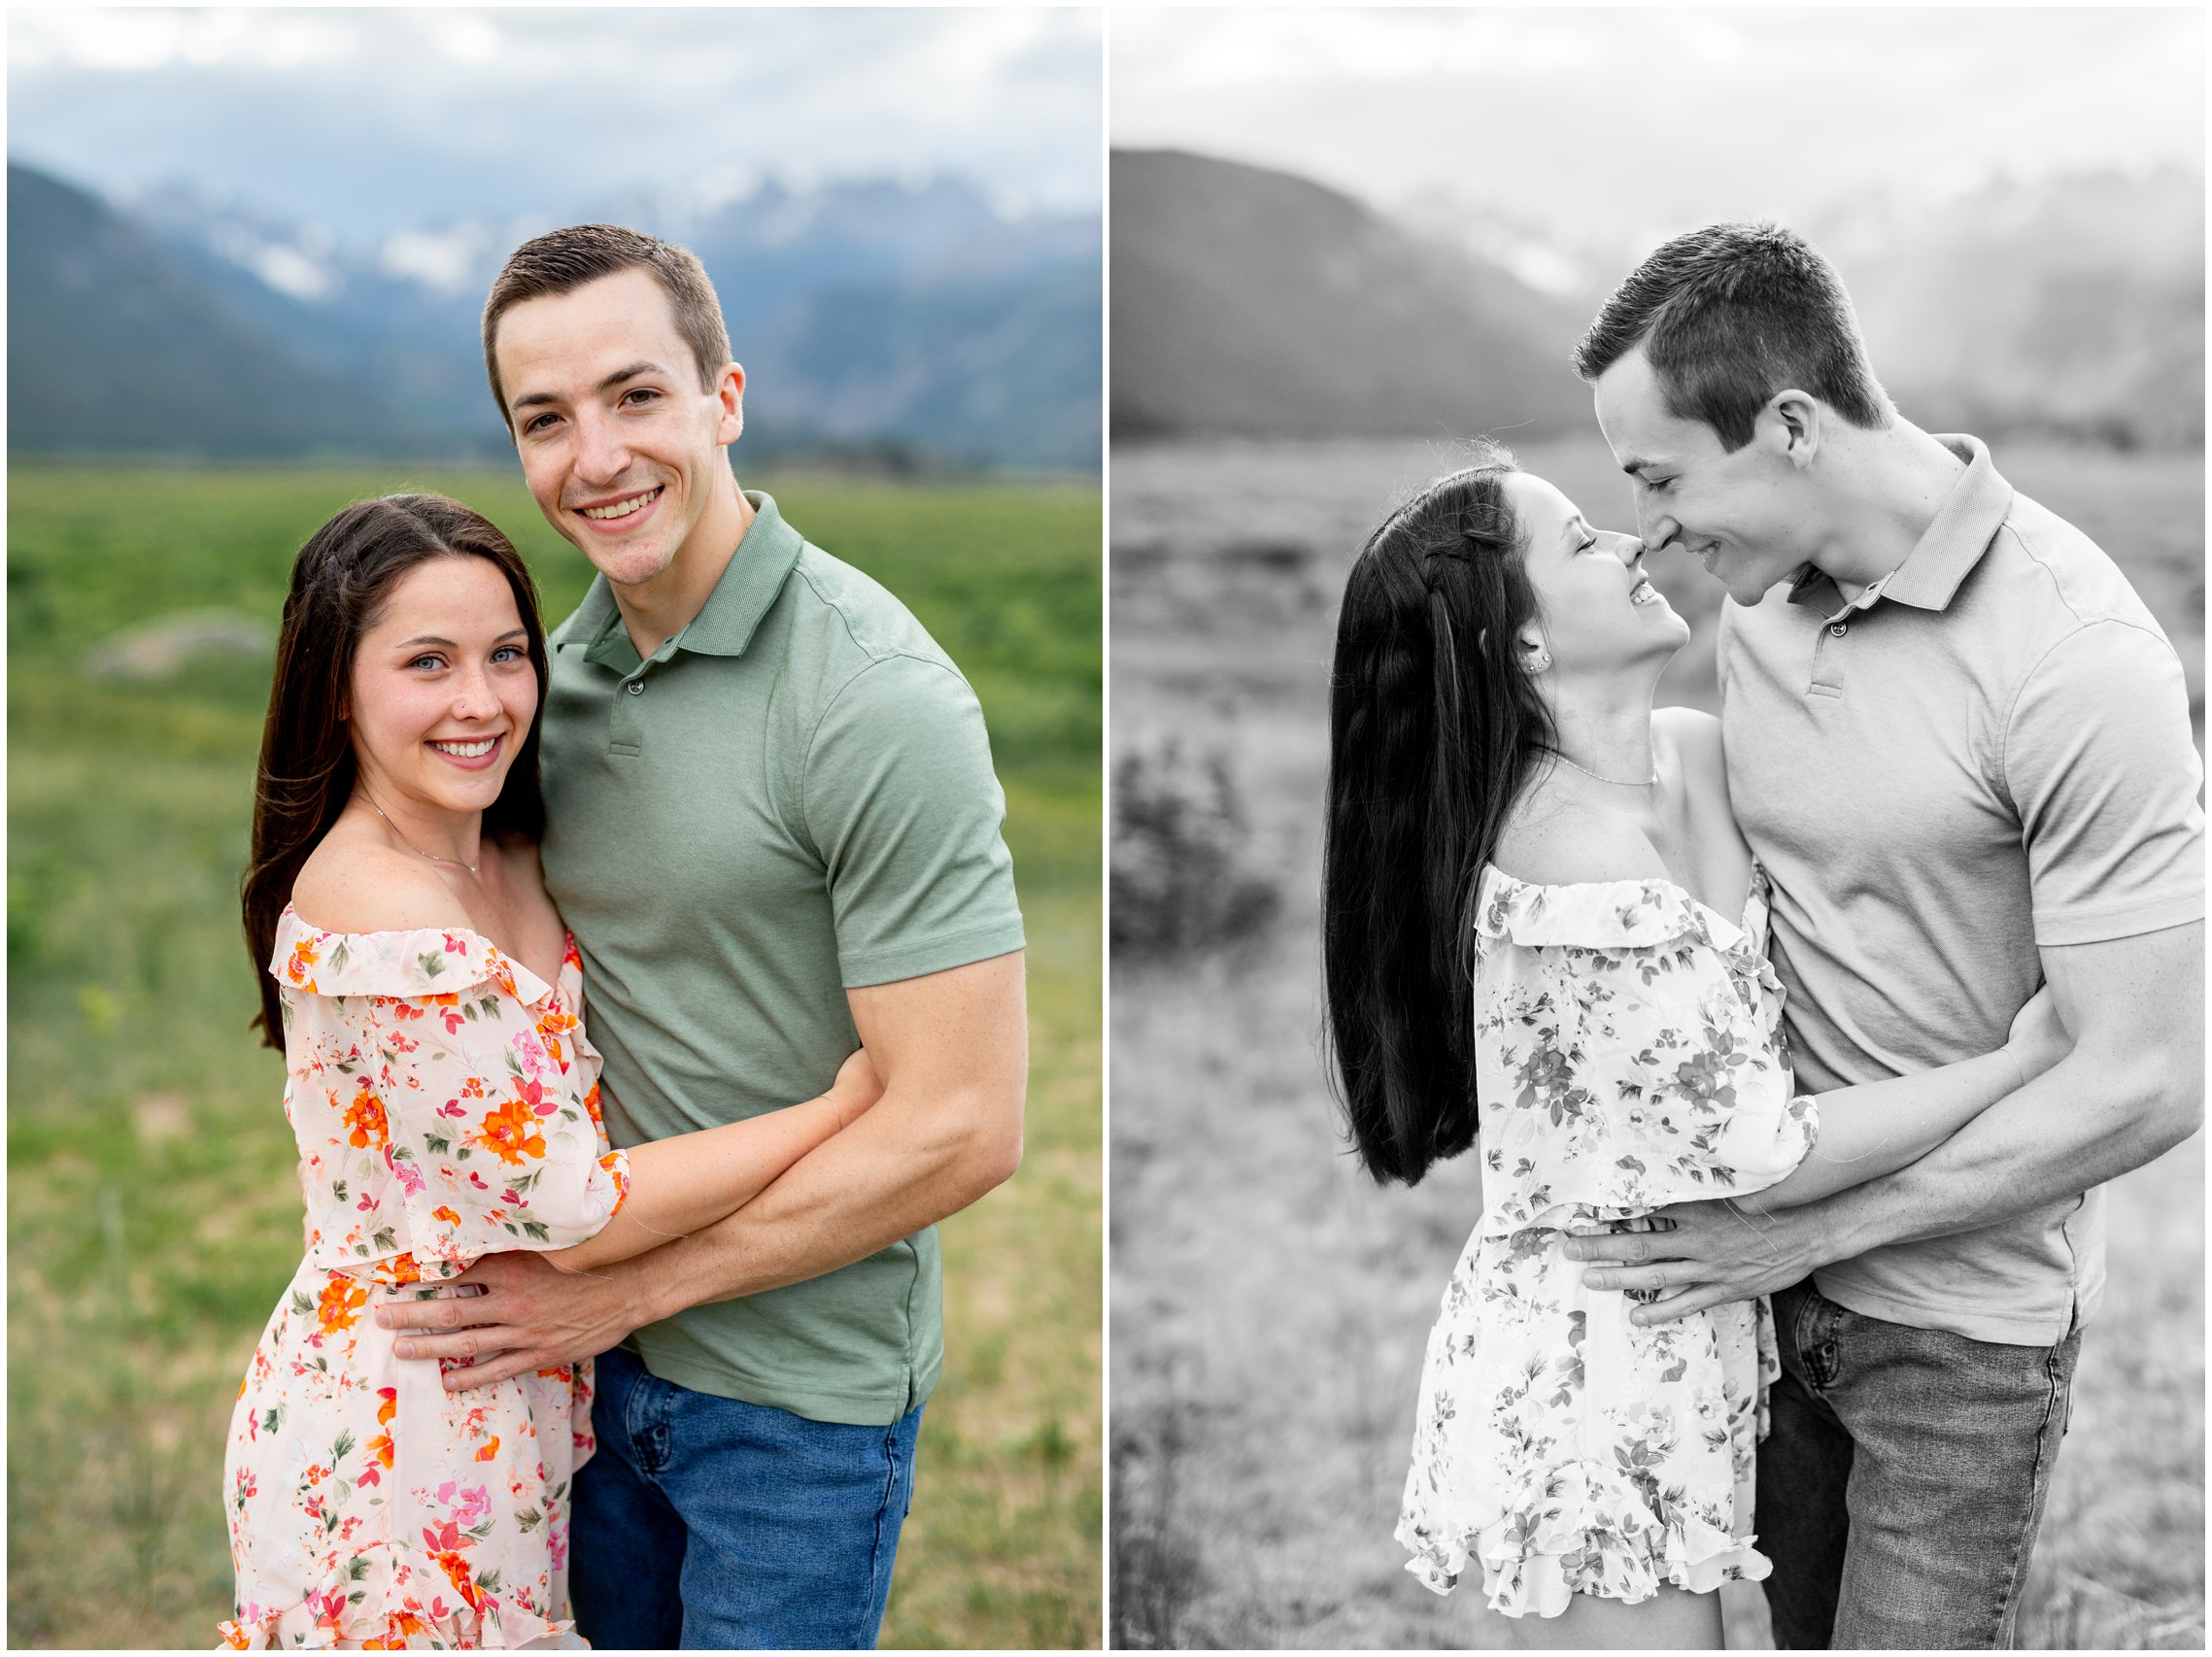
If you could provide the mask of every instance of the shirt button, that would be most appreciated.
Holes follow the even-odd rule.
[[[642,679],[630,682],[627,687],[628,693],[634,694],[642,693],[644,687]]]
[[[1845,624],[1838,622],[1830,625],[1827,630],[1831,636],[1840,638],[1845,636],[1847,632],[1847,627]],[[636,689],[641,687],[632,686]]]

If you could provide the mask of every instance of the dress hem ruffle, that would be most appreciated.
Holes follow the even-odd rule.
[[[1771,1562],[1753,1545],[1756,1536],[1737,1537],[1689,1514],[1658,1522],[1631,1537],[1603,1522],[1605,1514],[1649,1509],[1648,1503],[1606,1468],[1568,1462],[1521,1478],[1489,1524],[1431,1523],[1411,1509],[1401,1517],[1395,1537],[1412,1555],[1405,1569],[1440,1597],[1451,1593],[1472,1560],[1482,1568],[1484,1593],[1490,1607],[1510,1616],[1554,1617],[1565,1612],[1577,1592],[1637,1605],[1653,1597],[1662,1585],[1703,1594],[1729,1580],[1762,1581],[1771,1572]],[[1508,1514],[1542,1512],[1551,1521],[1517,1539],[1511,1538]],[[1631,1545],[1600,1548],[1599,1534]]]
[[[553,1621],[521,1606],[503,1606],[498,1595],[471,1585],[465,1593],[433,1556],[400,1543],[355,1549],[332,1561],[319,1587],[291,1606],[223,1621],[218,1629],[224,1647],[243,1650],[329,1649],[350,1640],[363,1649],[515,1650],[536,1643],[573,1643],[573,1618]],[[377,1554],[405,1557],[411,1573],[438,1586],[425,1609],[423,1594],[402,1593],[391,1585],[357,1604],[350,1597],[362,1588],[366,1573],[357,1574],[356,1561]],[[448,1609],[444,1603],[448,1589],[461,1602]]]

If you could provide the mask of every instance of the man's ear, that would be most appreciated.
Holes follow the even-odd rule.
[[[718,447],[726,447],[735,442],[742,434],[743,424],[742,399],[746,382],[745,372],[740,364],[733,361],[725,365],[715,387],[722,408],[716,439]]]
[[[1786,389],[1771,397],[1759,416],[1757,436],[1767,442],[1777,455],[1801,470],[1812,464],[1820,447],[1824,410],[1816,398],[1797,389]]]

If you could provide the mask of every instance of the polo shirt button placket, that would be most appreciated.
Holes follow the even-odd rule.
[[[643,727],[632,710],[637,705],[631,699],[641,694],[644,689],[642,665],[636,676],[624,682],[622,687],[628,695],[618,698],[612,706],[610,725],[610,754],[633,758],[642,752]]]

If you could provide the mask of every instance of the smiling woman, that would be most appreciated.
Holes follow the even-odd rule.
[[[224,1486],[237,1587],[225,1640],[248,1649],[297,1645],[311,1639],[467,1647],[573,1642],[566,1566],[570,1479],[595,1449],[590,1359],[533,1367],[456,1398],[431,1365],[405,1363],[371,1301],[434,1298],[488,1251],[535,1251],[565,1273],[602,1268],[726,1218],[802,1156],[867,1113],[883,1090],[867,1055],[853,1054],[828,1092],[803,1105],[626,1152],[610,1149],[598,1110],[597,1059],[582,1026],[581,961],[544,891],[534,839],[543,817],[534,766],[546,655],[531,584],[512,547],[490,524],[456,502],[420,494],[368,502],[344,510],[301,550],[288,604],[255,810],[256,860],[245,893],[249,945],[265,965],[265,1037],[285,1052],[308,1218],[307,1252],[263,1334],[233,1412]]]

